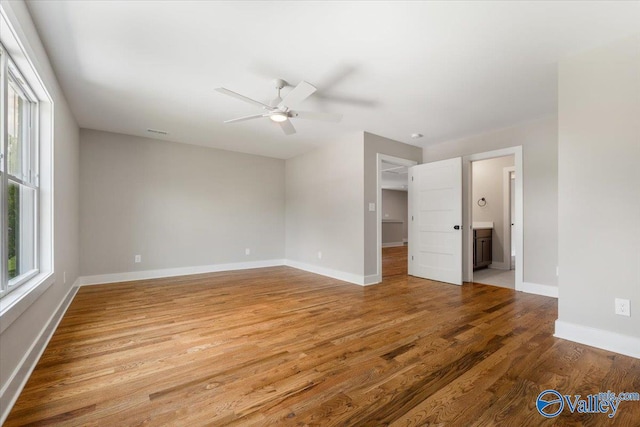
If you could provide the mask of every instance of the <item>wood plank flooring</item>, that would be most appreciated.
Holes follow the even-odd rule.
[[[80,289],[12,411],[6,425],[120,426],[125,425],[176,426],[223,425],[346,425],[369,426],[391,425],[516,426],[549,425],[639,425],[640,402],[622,402],[614,419],[601,414],[571,414],[567,409],[557,418],[546,420],[534,408],[538,393],[550,387],[566,394],[588,394],[603,391],[640,391],[640,360],[553,338],[557,300],[480,284],[466,284],[460,287],[395,274],[381,284],[364,288],[286,267],[260,269],[86,287]]]
[[[401,275],[405,275],[409,272],[407,267],[408,259],[408,246],[391,247],[386,247],[382,248],[382,275],[383,279],[392,276]]]

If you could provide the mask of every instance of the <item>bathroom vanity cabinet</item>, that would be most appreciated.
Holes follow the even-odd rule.
[[[473,229],[473,243],[474,247],[473,258],[473,268],[474,270],[487,267],[492,263],[492,229],[489,228]]]

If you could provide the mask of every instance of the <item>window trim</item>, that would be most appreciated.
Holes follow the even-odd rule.
[[[33,91],[24,77],[0,41],[0,53],[2,57],[0,64],[0,75],[2,87],[2,100],[3,106],[1,110],[0,121],[9,120],[8,111],[9,84],[12,86],[12,90],[27,103],[24,108],[26,123],[20,123],[24,127],[26,140],[18,142],[21,146],[20,150],[26,155],[26,160],[20,159],[22,163],[19,171],[20,177],[11,173],[9,165],[9,152],[8,123],[5,123],[2,139],[2,153],[0,167],[2,174],[2,224],[8,224],[8,210],[5,206],[9,181],[13,182],[22,187],[28,188],[34,191],[33,210],[33,241],[29,243],[32,245],[33,269],[12,278],[8,277],[8,262],[7,257],[4,253],[0,261],[5,273],[0,279],[0,300],[4,299],[40,273],[39,262],[39,224],[40,220],[39,203],[38,171],[39,161],[39,136],[36,132],[36,124],[38,120],[38,101]],[[3,228],[3,234],[0,238],[2,251],[6,250],[8,243],[8,231]],[[18,221],[22,222],[22,215]],[[28,170],[23,170],[26,166]]]
[[[33,116],[32,131],[39,139],[39,147],[36,158],[38,173],[34,181],[39,189],[39,196],[37,202],[36,224],[38,235],[36,242],[36,256],[40,271],[20,286],[5,294],[0,299],[0,334],[4,331],[30,307],[55,282],[54,235],[54,120],[55,104],[48,88],[31,58],[35,58],[33,50],[21,42],[25,36],[13,13],[0,5],[0,25],[3,29],[0,38],[4,58],[10,57],[15,67],[32,91],[32,99],[37,101],[37,109]],[[0,256],[5,257],[4,252]],[[7,175],[3,173],[2,178]]]

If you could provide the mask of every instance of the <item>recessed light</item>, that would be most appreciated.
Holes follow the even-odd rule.
[[[147,129],[147,132],[163,135],[168,135],[168,132],[166,131],[154,129]]]
[[[412,133],[411,136],[412,139],[415,139],[422,138],[424,135],[420,133]]]

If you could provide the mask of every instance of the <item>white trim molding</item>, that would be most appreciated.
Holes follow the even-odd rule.
[[[594,347],[614,352],[628,356],[640,359],[640,338],[625,335],[610,331],[579,325],[559,320],[555,321],[555,337],[564,339]]]
[[[0,425],[3,424],[39,360],[47,346],[52,336],[75,296],[78,290],[79,282],[77,279],[65,296],[42,329],[40,333],[9,378],[0,392]]]
[[[377,274],[374,275],[364,276],[364,280],[362,284],[363,286],[367,286],[377,284],[381,282],[382,282],[381,276]]]
[[[7,295],[0,300],[0,334],[6,329],[24,312],[55,282],[55,276],[51,273],[41,273],[35,277],[28,283],[23,285]]]
[[[268,260],[211,265],[140,271],[88,276],[83,276],[79,278],[79,286],[85,286],[143,280],[199,274],[218,272],[250,269],[280,266],[286,266],[355,284],[365,286],[379,283],[382,281],[380,275],[374,275],[364,276],[291,260],[281,259]]]
[[[539,284],[528,282],[522,282],[521,288],[517,290],[527,293],[539,295],[556,298],[557,300],[559,290],[557,286]]]
[[[54,102],[50,93],[51,87],[43,81],[42,76],[47,76],[46,64],[34,62],[38,57],[25,32],[29,31],[29,24],[23,27],[21,15],[28,12],[24,2],[2,2],[0,9],[0,26],[2,30],[0,40],[5,50],[5,55],[10,57],[17,69],[18,73],[32,92],[32,100],[37,104],[32,132],[36,138],[39,150],[38,163],[39,184],[36,189],[37,208],[35,218],[36,230],[35,251],[36,259],[35,266],[39,273],[3,296],[0,302],[0,334],[18,318],[55,282],[54,271],[54,189],[53,185],[54,169],[53,149],[54,145]],[[8,276],[2,279],[7,284]],[[4,276],[4,269],[0,276]]]
[[[377,279],[378,275],[365,276],[341,271],[328,268],[291,260],[286,260],[284,265],[301,270],[317,274],[339,280],[363,286],[372,285],[370,284],[378,283]]]
[[[279,266],[286,265],[284,259],[275,259],[273,260],[265,260],[211,265],[171,268],[167,269],[149,270],[98,275],[80,277],[80,286],[123,282],[189,275],[218,272]]]
[[[382,243],[381,247],[385,248],[388,247],[400,247],[405,246],[405,243],[403,242],[389,242],[387,243]]]
[[[512,235],[514,231],[512,227],[514,221],[511,217],[511,207],[512,201],[515,207],[515,176],[516,170],[515,166],[511,166],[503,168],[503,239],[503,264],[505,264],[505,269],[507,270],[511,269],[512,249],[513,245],[515,250],[515,240]],[[512,183],[511,174],[514,173],[514,180],[513,184],[514,194],[514,201],[511,200],[511,193]],[[514,240],[512,245],[512,239]]]

